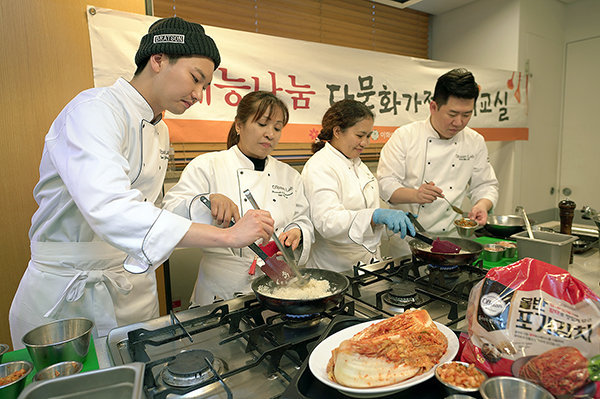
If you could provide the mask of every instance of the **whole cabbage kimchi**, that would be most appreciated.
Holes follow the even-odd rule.
[[[384,386],[394,384],[408,379],[428,371],[437,364],[448,348],[448,341],[446,337],[437,327],[426,310],[411,310],[371,325],[349,339],[342,342],[333,352],[327,367],[328,376],[332,380],[342,385],[355,388],[367,388]]]

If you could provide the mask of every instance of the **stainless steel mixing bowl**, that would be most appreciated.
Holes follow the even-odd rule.
[[[486,380],[481,384],[479,391],[483,399],[554,399],[554,396],[550,394],[547,390],[533,383],[519,378],[506,376],[500,376],[498,377],[493,377]]]
[[[85,362],[89,349],[93,324],[91,320],[83,318],[72,318],[51,322],[35,328],[24,335],[22,341],[26,348],[37,370],[41,370],[53,364],[70,360],[77,361],[83,363]]]

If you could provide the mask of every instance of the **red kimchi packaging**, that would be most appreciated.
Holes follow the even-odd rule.
[[[471,290],[467,311],[469,338],[461,355],[461,360],[471,363],[491,376],[505,375],[519,377],[541,385],[558,398],[600,398],[600,384],[593,381],[600,376],[600,298],[583,283],[569,274],[566,270],[535,259],[525,258],[508,266],[494,268]]]

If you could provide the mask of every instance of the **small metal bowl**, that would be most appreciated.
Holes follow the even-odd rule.
[[[484,381],[481,385],[479,391],[483,399],[554,399],[554,396],[540,386],[528,381],[519,378],[506,376],[500,376],[496,377],[492,377]]]
[[[487,261],[493,262],[497,262],[501,260],[504,256],[505,248],[499,245],[493,244],[485,244],[483,252],[483,259]]]
[[[3,354],[7,352],[9,348],[9,346],[5,344],[0,344],[0,363],[2,363],[2,360]]]
[[[83,369],[83,364],[79,362],[75,361],[67,361],[54,364],[43,369],[34,375],[33,381],[39,381],[52,379],[75,374],[79,373]]]
[[[455,364],[459,364],[468,367],[469,363],[458,361],[450,361],[442,363],[435,366],[435,370],[434,373],[436,377],[445,387],[448,394],[463,393],[475,392],[479,391],[479,386],[471,388],[467,388],[454,385],[442,379],[439,373],[440,368],[446,365]],[[476,369],[484,378],[482,384],[488,378],[486,373],[478,369]]]
[[[457,231],[461,237],[466,238],[472,237],[475,231],[479,226],[477,222],[469,219],[461,218],[463,219],[458,219],[453,222],[456,227]]]
[[[27,377],[33,369],[33,364],[28,361],[12,361],[4,364],[0,364],[0,377],[6,377],[25,368],[25,373],[16,380],[7,384],[0,386],[0,397],[8,399],[16,399],[19,395],[25,386]]]
[[[496,245],[500,245],[501,246],[505,249],[504,253],[504,257],[507,258],[513,258],[516,254],[517,248],[517,244],[513,242],[507,241],[500,241],[495,243]]]

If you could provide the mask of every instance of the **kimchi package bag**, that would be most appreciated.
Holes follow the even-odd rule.
[[[461,360],[474,364],[490,376],[514,376],[528,380],[544,387],[557,398],[600,398],[600,384],[593,381],[600,376],[600,298],[583,283],[569,274],[566,270],[531,258],[526,258],[508,266],[494,268],[471,290],[467,311],[469,338],[461,355]]]

